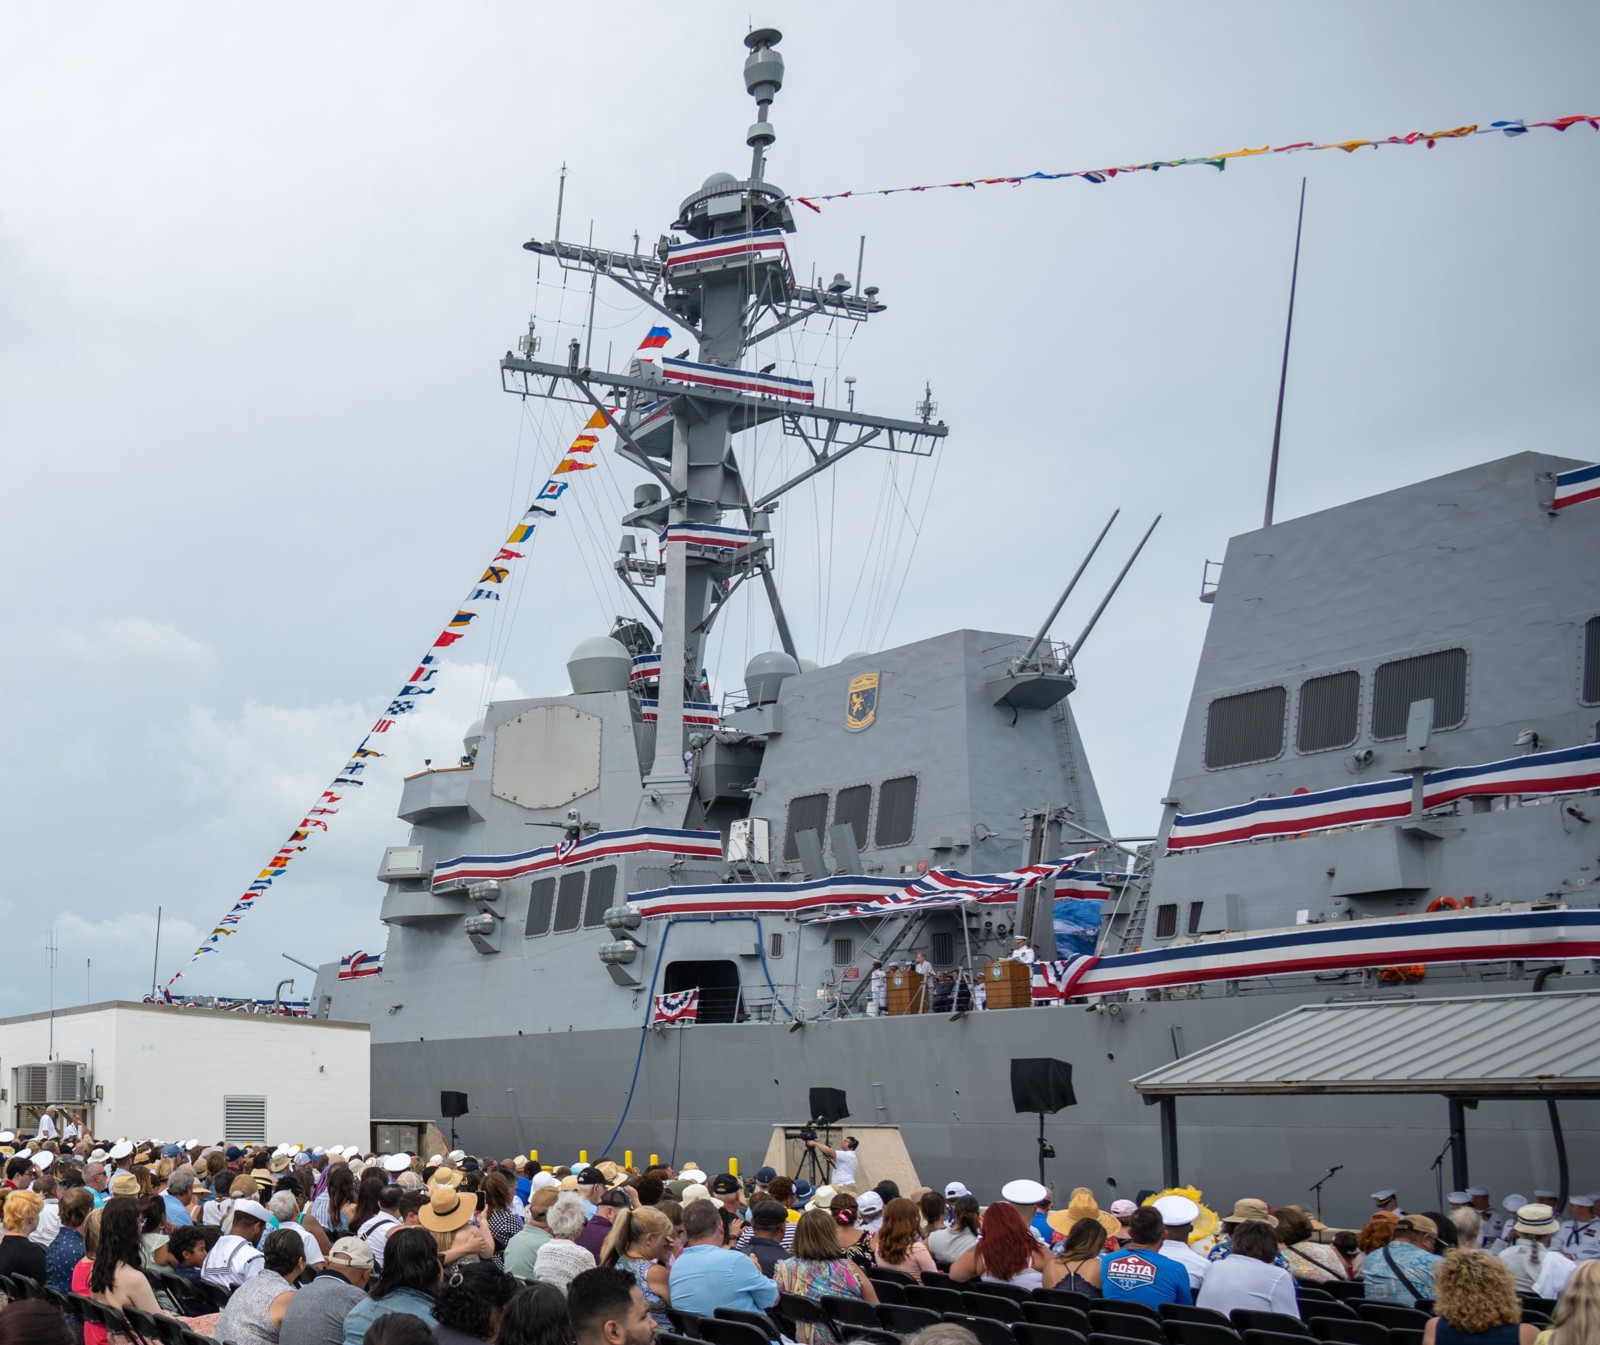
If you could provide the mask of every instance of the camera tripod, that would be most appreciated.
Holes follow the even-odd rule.
[[[812,1146],[812,1142],[819,1138],[826,1142],[830,1141],[832,1128],[826,1125],[818,1126],[813,1124],[791,1133],[790,1137],[802,1141],[801,1154],[793,1174],[795,1181],[803,1178],[817,1188],[828,1183],[828,1173],[817,1150]]]

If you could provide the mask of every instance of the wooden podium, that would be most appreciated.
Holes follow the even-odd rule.
[[[988,963],[985,970],[987,994],[986,1007],[992,1009],[1031,1007],[1032,1001],[1031,978],[1032,967],[1026,964],[1010,959]]]
[[[931,987],[924,987],[924,976],[909,967],[901,967],[888,972],[887,997],[887,1015],[894,1016],[931,1012]]]

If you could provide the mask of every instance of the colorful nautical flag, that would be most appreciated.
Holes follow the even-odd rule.
[[[480,588],[473,591],[469,601],[478,601],[482,600],[497,601],[501,600],[501,593],[494,589],[486,589]]]
[[[526,521],[515,526],[506,541],[511,544],[518,544],[526,542],[533,537],[537,526],[537,521]]]
[[[665,346],[670,339],[670,329],[663,326],[652,326],[639,347],[640,350],[657,350]]]
[[[441,633],[434,643],[433,647],[437,648],[448,647],[464,637],[461,634],[449,631],[446,631]]]
[[[569,483],[552,480],[546,482],[537,495],[535,500],[558,499],[569,487]]]
[[[509,567],[490,565],[479,579],[478,583],[493,583],[498,584],[503,582],[509,574]]]
[[[519,559],[524,558],[524,553],[511,550],[507,548],[501,548],[492,559],[496,561],[506,559]]]
[[[591,452],[598,443],[598,438],[596,434],[586,432],[577,436],[569,448],[569,453]]]
[[[559,475],[577,471],[586,471],[595,467],[596,463],[567,458],[559,462],[553,470],[553,475]]]
[[[479,614],[475,612],[462,609],[458,611],[448,624],[451,628],[468,626]]]

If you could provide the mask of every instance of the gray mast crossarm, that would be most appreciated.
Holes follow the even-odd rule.
[[[871,443],[879,437],[881,430],[873,428],[830,454],[825,452],[820,456],[813,453],[815,460],[812,465],[766,494],[753,506],[759,510],[765,510],[778,498],[811,477],[833,466],[842,458],[856,449]]]
[[[810,288],[793,290],[791,303],[806,306],[777,317],[773,324],[749,336],[746,343],[753,345],[768,339],[791,326],[823,313],[853,321],[863,321],[871,315],[886,310],[888,306],[876,300],[852,295],[836,295]],[[777,315],[777,307],[769,303],[763,306]]]
[[[694,633],[708,632],[729,598],[751,575],[766,567],[755,563],[768,548],[768,543],[763,541],[749,547],[740,554],[738,562],[740,569],[727,590],[715,598],[711,609],[704,618],[691,629]]]
[[[650,472],[660,482],[671,499],[674,494],[670,476],[658,467],[625,427],[592,392],[585,381],[573,380],[589,401],[617,434],[620,441],[615,451],[621,456]]]
[[[532,239],[523,245],[526,250],[553,257],[565,268],[571,263],[575,269],[587,270],[607,277],[674,323],[690,332],[698,342],[701,338],[699,330],[656,298],[654,292],[665,276],[664,263],[641,254],[621,253],[557,241],[547,243]],[[639,282],[640,275],[648,279],[648,286]],[[619,268],[627,274],[619,274]]]
[[[618,568],[617,572],[625,585],[646,614],[659,630],[663,629],[663,621],[660,615],[653,609],[635,584],[632,578],[625,570]]]

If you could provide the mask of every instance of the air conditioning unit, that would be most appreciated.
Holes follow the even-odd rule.
[[[40,1063],[14,1067],[13,1101],[19,1106],[43,1106],[48,1104],[48,1077],[50,1066]]]
[[[57,1061],[49,1064],[47,1081],[48,1099],[50,1103],[80,1104],[89,1101],[88,1065],[83,1062]]]

